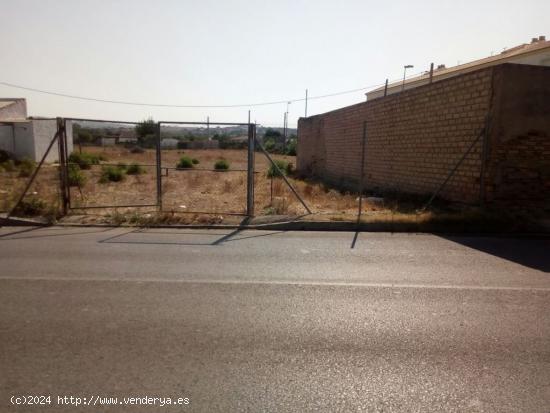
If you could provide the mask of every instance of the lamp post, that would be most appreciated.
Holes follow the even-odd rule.
[[[285,115],[284,121],[285,119],[284,126],[283,146],[283,150],[286,150],[287,135],[288,127],[288,122],[289,106],[291,103],[289,100],[287,103]]]
[[[412,65],[405,65],[404,68],[404,72],[402,86],[402,91],[404,90],[405,86],[406,73],[407,69],[415,67]]]

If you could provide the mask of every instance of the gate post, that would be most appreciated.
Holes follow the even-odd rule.
[[[157,202],[158,212],[162,212],[162,188],[161,153],[161,123],[157,121],[156,136],[156,175],[157,197]]]
[[[247,209],[246,214],[250,217],[254,216],[254,181],[255,159],[255,147],[256,129],[256,125],[249,123],[248,126],[248,156],[247,179]]]
[[[70,204],[70,200],[68,190],[68,164],[66,140],[65,126],[66,124],[63,118],[58,117],[57,120],[58,148],[60,184],[61,203],[63,215],[67,215]]]

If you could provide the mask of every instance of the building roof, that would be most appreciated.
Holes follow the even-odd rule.
[[[440,76],[464,73],[501,63],[507,62],[511,57],[522,56],[536,53],[546,49],[550,50],[550,41],[545,40],[544,36],[537,38],[533,38],[532,42],[528,44],[523,44],[503,51],[499,54],[451,67],[434,68],[433,75],[434,80]],[[429,79],[430,75],[429,71],[422,74],[405,80],[405,85]],[[387,85],[389,88],[403,85],[403,81],[396,81]],[[382,86],[368,92],[382,91],[386,86]]]
[[[0,103],[0,109],[9,106],[16,102],[13,100],[1,100]]]

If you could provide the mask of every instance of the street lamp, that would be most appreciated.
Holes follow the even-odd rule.
[[[406,73],[407,69],[415,67],[412,65],[405,65],[404,67],[404,71],[402,87],[402,91],[403,91],[405,87],[405,83]]]
[[[288,122],[289,106],[292,102],[290,101],[288,101],[286,106],[286,110],[284,118],[283,138],[283,148],[285,151],[286,147],[287,135],[288,126]]]

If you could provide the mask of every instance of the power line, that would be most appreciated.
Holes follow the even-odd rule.
[[[298,102],[305,101],[306,98],[288,99],[277,101],[243,104],[221,105],[193,105],[171,104],[164,104],[126,101],[95,98],[68,94],[58,92],[50,91],[18,85],[11,83],[0,81],[0,85],[23,90],[50,95],[73,99],[96,102],[114,104],[137,106],[162,107],[181,108],[228,108],[251,107],[285,104],[289,102]],[[384,83],[372,85],[354,89],[348,90],[322,95],[308,97],[308,100],[314,100],[331,97],[358,92],[379,87],[384,85]]]

